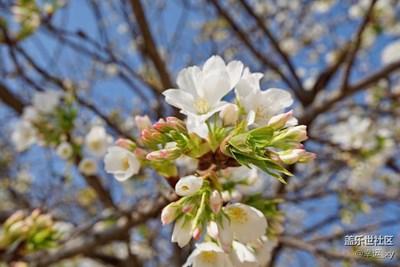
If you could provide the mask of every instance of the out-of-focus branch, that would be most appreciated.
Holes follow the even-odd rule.
[[[360,26],[354,36],[352,41],[349,42],[353,45],[349,45],[350,50],[345,59],[346,63],[345,67],[344,74],[341,84],[341,90],[346,90],[347,88],[349,79],[353,68],[353,64],[356,56],[361,44],[362,40],[362,36],[371,18],[372,12],[377,0],[372,0],[370,4],[369,8]]]
[[[246,10],[256,21],[258,25],[267,37],[271,43],[274,48],[284,61],[286,64],[298,87],[298,90],[303,90],[302,88],[302,84],[297,74],[296,73],[295,68],[290,58],[280,47],[278,42],[262,20],[261,17],[256,14],[252,8],[246,1],[247,0],[240,0],[240,1],[242,5]]]
[[[239,26],[223,7],[219,4],[218,0],[207,0],[214,5],[218,12],[229,24],[238,37],[250,51],[255,57],[258,60],[264,65],[270,68],[279,75],[282,79],[293,91],[298,99],[302,99],[300,93],[293,84],[291,80],[285,75],[275,63],[265,56],[259,51],[255,48],[251,41],[249,37]]]
[[[139,27],[143,37],[144,43],[144,50],[152,61],[159,75],[161,81],[163,85],[166,89],[174,87],[165,63],[161,57],[159,53],[155,42],[152,34],[150,30],[147,18],[141,2],[140,0],[131,0],[130,2]]]
[[[16,112],[19,114],[22,114],[24,106],[23,102],[18,99],[10,90],[8,90],[4,84],[0,82],[0,100],[5,104],[10,107]]]
[[[361,79],[353,84],[354,85],[349,85],[345,91],[340,90],[338,94],[334,96],[330,99],[323,103],[314,107],[310,107],[305,113],[299,120],[299,124],[310,125],[318,115],[328,110],[337,103],[349,96],[353,95],[355,93],[365,89],[372,85],[381,79],[386,77],[396,71],[400,70],[400,61],[398,61],[384,67],[379,70],[372,73],[366,77]]]
[[[102,246],[112,241],[123,239],[125,238],[130,228],[145,222],[149,219],[155,217],[161,212],[162,208],[172,201],[176,200],[176,195],[174,194],[169,197],[160,196],[154,201],[143,200],[137,204],[137,210],[131,213],[129,217],[124,220],[120,220],[120,222],[115,225],[100,232],[90,234],[86,234],[68,242],[59,250],[51,252],[42,252],[27,256],[25,260],[26,261],[34,266],[40,267],[48,266],[61,260],[72,257],[79,254],[86,254],[92,252],[98,247]]]

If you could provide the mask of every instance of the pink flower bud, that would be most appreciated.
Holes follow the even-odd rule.
[[[148,146],[153,146],[161,143],[166,143],[170,141],[172,141],[167,136],[162,133],[152,129],[143,129],[141,133],[141,138],[144,144]]]
[[[203,231],[203,227],[202,225],[198,225],[194,230],[192,236],[195,240],[199,240],[201,238]]]
[[[161,215],[161,221],[163,225],[166,225],[170,223],[175,219],[177,210],[179,206],[175,203],[170,203],[170,204],[163,208]]]
[[[300,158],[299,157],[299,161],[297,162],[304,163],[314,160],[316,158],[317,154],[309,152],[308,152]]]
[[[182,207],[182,211],[183,213],[187,213],[191,211],[193,209],[194,205],[195,204],[188,204]]]
[[[181,120],[177,118],[173,117],[168,117],[166,120],[162,119],[161,119],[153,125],[153,129],[164,133],[168,133],[169,131],[173,130],[184,133],[187,133],[187,131],[185,123]]]
[[[293,110],[290,110],[289,112],[276,115],[271,118],[268,122],[268,126],[276,130],[280,129],[285,126],[286,122],[290,119],[293,113]]]
[[[307,139],[307,132],[306,130],[307,126],[303,125],[297,125],[299,126],[290,127],[287,131],[284,136],[285,137],[292,139],[292,140],[297,142],[301,142]]]
[[[221,194],[216,190],[214,190],[211,195],[209,201],[210,199],[210,205],[213,212],[215,214],[219,213],[220,210],[222,206],[223,202],[223,200]]]
[[[138,148],[134,150],[134,153],[137,158],[142,160],[145,159],[148,153],[148,151],[145,151],[147,150],[140,148]]]
[[[294,150],[282,151],[284,152],[279,152],[281,160],[285,163],[288,164],[292,164],[296,162],[300,162],[302,163],[307,162],[313,160],[316,156],[316,154],[305,151],[307,150],[301,149],[292,149]]]
[[[141,116],[137,115],[136,117],[135,115],[135,121],[137,128],[138,126],[139,131],[141,131],[145,129],[150,129],[151,127],[151,123],[150,119],[147,115],[145,116]]]
[[[136,148],[137,147],[135,143],[132,141],[128,139],[122,138],[121,138],[117,140],[115,144],[120,147],[124,148],[130,151],[134,151]]]
[[[4,226],[6,228],[7,228],[18,221],[21,221],[24,217],[24,212],[21,210],[19,210],[14,213],[5,221]]]
[[[146,159],[157,162],[162,162],[166,160],[173,160],[178,158],[182,154],[182,150],[180,148],[176,147],[171,147],[173,148],[168,148],[156,151],[154,151],[150,153],[146,156]]]

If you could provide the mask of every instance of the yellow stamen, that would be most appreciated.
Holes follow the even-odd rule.
[[[130,166],[128,159],[128,157],[124,157],[122,160],[122,167],[124,171],[128,170]]]
[[[207,113],[209,111],[209,107],[207,102],[206,100],[202,98],[197,98],[195,102],[195,106],[197,111],[198,112],[202,114]]]
[[[211,264],[216,262],[217,253],[213,251],[202,251],[199,256],[199,257],[202,262],[209,263]]]
[[[248,215],[246,211],[239,207],[229,207],[226,212],[229,217],[232,221],[236,223],[243,224],[247,221],[248,221]]]

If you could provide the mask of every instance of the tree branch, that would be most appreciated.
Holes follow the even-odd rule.
[[[155,42],[149,27],[148,21],[142,5],[140,0],[131,0],[130,2],[135,16],[144,40],[144,47],[145,51],[148,55],[152,61],[159,75],[160,79],[162,83],[165,88],[173,88],[174,86],[171,81],[169,73],[165,64],[159,53]]]
[[[400,69],[400,61],[398,61],[386,66],[364,78],[363,78],[356,82],[352,85],[349,85],[345,91],[340,90],[338,94],[333,97],[325,102],[315,107],[310,107],[305,113],[299,120],[299,124],[310,125],[318,115],[328,110],[337,103],[349,96],[350,96],[357,92],[367,88],[381,79],[386,77],[396,71]]]

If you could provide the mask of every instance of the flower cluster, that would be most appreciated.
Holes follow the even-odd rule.
[[[301,142],[307,139],[306,126],[298,125],[292,110],[286,110],[293,102],[290,94],[285,90],[274,88],[263,91],[260,87],[261,73],[252,73],[237,60],[226,64],[219,56],[213,56],[201,67],[193,66],[181,71],[177,78],[178,89],[169,89],[164,92],[166,102],[177,108],[187,117],[185,122],[172,116],[152,124],[148,117],[136,117],[136,125],[140,132],[138,142],[126,139],[119,139],[114,146],[109,148],[104,159],[106,171],[114,175],[116,179],[123,181],[138,173],[142,167],[150,167],[166,178],[170,185],[175,187],[175,191],[181,198],[165,207],[162,212],[161,219],[164,226],[175,221],[171,240],[183,248],[193,239],[202,241],[187,260],[186,266],[243,266],[249,264],[264,264],[268,260],[265,255],[274,247],[273,236],[282,233],[283,216],[276,208],[277,201],[268,201],[262,198],[263,192],[263,172],[284,182],[282,175],[292,175],[283,164],[305,163],[315,158],[315,154],[306,151]],[[185,161],[189,158],[196,159],[197,171],[179,178],[179,162]],[[231,91],[235,93],[234,102],[228,102],[222,99],[229,96]],[[268,228],[266,216],[271,224]]]
[[[35,209],[26,217],[22,211],[17,211],[7,219],[3,225],[2,231],[0,235],[0,250],[7,249],[16,246],[20,246],[19,251],[22,255],[39,250],[47,249],[55,247],[57,242],[62,236],[62,235],[57,229],[56,225],[52,219],[51,215],[42,213],[37,209]]]
[[[32,105],[24,107],[22,118],[14,127],[11,139],[14,144],[17,151],[21,152],[26,150],[35,144],[46,146],[54,147],[58,156],[63,160],[70,162],[74,162],[78,165],[78,169],[82,174],[90,176],[97,173],[98,166],[97,159],[102,157],[106,154],[108,147],[113,143],[113,138],[109,135],[101,124],[93,124],[85,136],[80,136],[74,131],[76,122],[77,110],[74,104],[75,100],[71,92],[63,93],[53,90],[42,91],[33,94]]]
[[[24,39],[28,37],[34,33],[38,29],[42,22],[42,21],[47,19],[54,15],[57,10],[65,5],[64,1],[60,0],[51,1],[47,1],[41,4],[36,1],[17,0],[13,2],[13,6],[11,6],[10,10],[13,16],[13,21],[6,22],[2,17],[0,20],[0,24],[14,30],[16,28],[14,33],[12,37],[15,41],[19,41]],[[12,27],[14,23],[20,27]],[[0,33],[0,43],[3,37]]]

